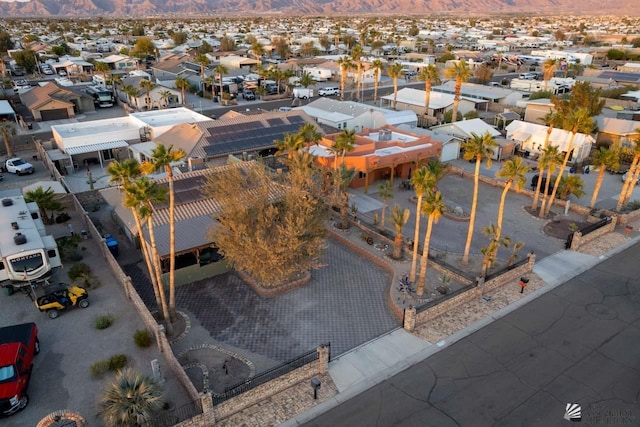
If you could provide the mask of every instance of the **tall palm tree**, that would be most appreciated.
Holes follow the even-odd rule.
[[[419,73],[418,76],[419,79],[425,81],[425,108],[424,115],[427,116],[429,112],[429,106],[432,83],[438,84],[440,80],[440,76],[439,71],[436,65],[431,64],[427,66],[422,68]]]
[[[620,194],[619,195],[616,210],[620,211],[622,207],[627,203],[630,198],[637,181],[636,172],[640,171],[639,164],[640,166],[640,129],[636,129],[639,135],[633,142],[633,151],[634,155],[629,169],[627,173],[627,178],[624,183]]]
[[[334,163],[334,169],[337,171],[338,167],[337,159],[339,155],[341,159],[341,164],[343,164],[346,153],[350,152],[354,150],[355,146],[356,137],[355,130],[351,129],[344,129],[341,133],[336,136],[333,146],[329,148],[330,153],[331,152],[335,154]]]
[[[382,61],[379,59],[374,59],[371,64],[372,70],[373,68],[374,78],[374,104],[377,100],[377,98],[379,83],[379,79],[381,74],[384,69],[384,65]]]
[[[100,61],[96,61],[94,64],[94,70],[97,72],[101,73],[103,78],[106,83],[107,80],[107,73],[108,73],[110,69],[108,64],[104,62]]]
[[[144,90],[145,92],[145,105],[147,109],[149,109],[151,104],[150,93],[156,86],[154,82],[144,79],[142,80],[141,80],[139,84],[140,88]]]
[[[457,121],[458,108],[460,100],[462,83],[467,81],[472,75],[472,72],[465,60],[462,60],[457,63],[455,63],[452,67],[445,70],[445,75],[449,78],[455,78],[454,94],[454,98],[452,114],[452,122]]]
[[[539,213],[539,217],[542,218],[545,216],[546,207],[553,173],[556,171],[562,162],[562,156],[557,146],[548,146],[542,153],[541,160],[544,165],[544,169],[541,170],[539,176],[539,181],[542,181],[544,170],[547,170],[547,175],[545,187],[542,192],[543,196]]]
[[[167,175],[169,190],[169,236],[170,256],[169,279],[169,310],[171,322],[175,321],[176,312],[175,295],[175,199],[172,163],[178,162],[186,156],[186,153],[180,149],[174,150],[172,145],[167,148],[164,144],[158,144],[156,148],[151,151],[151,160],[143,163],[141,167],[143,172],[149,172],[161,169],[164,169]]]
[[[392,255],[393,259],[398,260],[402,258],[403,254],[403,237],[402,232],[404,227],[407,223],[409,219],[410,215],[410,210],[407,208],[403,209],[396,203],[391,209],[391,218],[390,223],[391,223],[395,233],[393,252]]]
[[[341,72],[340,77],[340,88],[341,92],[340,94],[341,98],[339,99],[344,100],[344,96],[346,87],[345,88],[347,74],[350,69],[354,67],[350,57],[344,56],[337,60],[338,65],[339,64]]]
[[[552,77],[553,78],[558,67],[557,61],[554,59],[548,58],[550,59],[545,60],[542,67],[544,82],[544,90],[546,91],[548,87],[548,83]]]
[[[221,64],[219,64],[219,65],[215,67],[213,71],[219,80],[220,96],[220,98],[222,98],[223,92],[223,79],[224,75],[228,73],[228,69],[225,65]]]
[[[416,208],[416,221],[414,233],[414,241],[412,251],[412,263],[409,280],[415,282],[418,254],[418,250],[420,234],[420,221],[422,209],[422,202],[427,192],[435,193],[439,182],[448,172],[450,164],[443,163],[438,160],[432,160],[415,171],[410,180],[416,194],[417,199]]]
[[[362,83],[362,63],[363,47],[360,45],[355,45],[351,52],[351,56],[352,62],[356,64],[357,72],[356,100],[361,101],[360,94]]]
[[[159,92],[159,96],[161,100],[162,102],[163,100],[163,105],[166,109],[168,107],[169,103],[169,99],[170,99],[172,95],[171,91],[167,90],[163,90]]]
[[[166,332],[170,337],[173,333],[173,329],[165,293],[160,264],[160,259],[158,254],[153,222],[154,203],[165,203],[165,191],[159,187],[147,177],[141,177],[127,186],[124,199],[125,206],[136,209],[141,220],[147,222],[147,228],[149,232],[151,257],[158,286],[158,290],[161,302],[162,317],[165,319]],[[140,239],[145,239],[142,235]]]
[[[340,211],[340,221],[339,228],[345,229],[349,228],[348,217],[349,200],[348,195],[348,187],[355,177],[356,171],[354,168],[348,168],[342,163],[338,169],[339,170],[334,171],[334,180],[336,189],[338,193],[338,204]]]
[[[111,74],[110,76],[110,80],[113,87],[113,91],[115,99],[117,100],[119,99],[118,90],[118,86],[122,86],[122,78],[120,75],[116,74]]]
[[[138,104],[137,97],[139,94],[139,90],[131,85],[126,85],[122,87],[122,92],[123,92],[127,95],[127,99],[129,104],[133,109],[134,105],[136,109],[138,108]]]
[[[15,157],[15,153],[14,153],[11,140],[14,135],[16,135],[16,129],[13,123],[8,121],[0,122],[0,131],[2,134],[8,158],[12,158]]]
[[[184,77],[180,76],[178,77],[177,77],[174,83],[177,89],[178,88],[181,92],[181,104],[184,105],[186,104],[186,91],[191,85],[188,79]]]
[[[206,67],[209,65],[209,59],[207,55],[201,53],[196,57],[195,62],[199,64],[200,66],[201,89],[204,97],[205,88],[204,86],[206,74],[205,76]]]
[[[398,83],[398,79],[402,73],[402,64],[398,63],[395,63],[389,67],[388,72],[389,76],[393,79],[394,90],[393,107],[395,110],[397,102]]]
[[[519,192],[522,189],[526,182],[526,174],[530,169],[523,161],[522,157],[515,157],[505,162],[504,162],[502,167],[497,173],[497,177],[506,179],[505,185],[503,190],[501,196],[498,212],[496,234],[496,239],[499,240],[501,236],[505,202],[509,190],[514,183],[516,188]]]
[[[571,131],[571,135],[562,166],[559,170],[546,210],[545,215],[548,215],[552,206],[564,171],[572,154],[575,138],[578,132],[591,132],[593,128],[593,120],[589,110],[586,108],[579,108],[579,109],[568,112],[568,115],[563,117],[563,122],[564,128]]]
[[[296,152],[302,148],[305,144],[304,138],[298,133],[294,134],[285,134],[282,140],[275,140],[275,145],[277,149],[278,154],[286,154],[288,158],[291,158],[294,154]]]
[[[432,232],[433,224],[438,222],[445,209],[445,204],[440,191],[434,192],[429,190],[425,199],[425,202],[422,207],[421,214],[428,216],[427,227],[425,234],[423,246],[423,252],[421,258],[420,271],[418,279],[418,285],[415,293],[419,296],[423,295],[425,286],[427,265],[429,249],[430,239]]]
[[[115,160],[110,163],[107,171],[109,175],[109,182],[113,184],[118,184],[126,193],[134,180],[142,176],[139,163],[135,159],[131,158],[122,162]],[[137,234],[139,237],[140,245],[147,267],[153,288],[157,306],[161,315],[164,313],[163,306],[158,283],[155,273],[155,268],[146,241],[143,236],[142,222],[138,210],[139,205],[130,206],[136,227]]]
[[[99,400],[99,414],[106,425],[117,427],[128,427],[132,426],[141,427],[151,426],[154,417],[164,404],[163,394],[161,386],[153,379],[127,368],[117,372],[115,379],[107,385]]]
[[[309,73],[307,72],[303,72],[300,77],[299,84],[305,88],[307,88],[310,86],[314,86],[317,82],[313,76]]]
[[[619,166],[619,151],[612,148],[601,147],[592,154],[592,164],[596,165],[599,168],[598,175],[589,206],[590,208],[594,208],[605,174],[606,169],[610,169],[617,170]]]
[[[473,236],[474,232],[476,211],[477,211],[480,167],[483,160],[486,159],[487,168],[491,167],[491,158],[494,153],[494,148],[499,145],[490,134],[487,132],[482,135],[472,134],[472,138],[464,142],[462,145],[464,152],[463,158],[468,161],[475,160],[474,186],[472,202],[469,225],[462,262],[463,266],[467,264]]]
[[[381,215],[380,219],[379,230],[384,232],[386,219],[385,217],[387,204],[387,200],[394,197],[393,191],[391,185],[389,181],[384,181],[386,182],[378,184],[378,194],[382,201]]]
[[[543,152],[548,147],[551,134],[554,128],[554,124],[559,121],[560,115],[555,112],[556,111],[551,111],[540,120],[544,121],[548,125],[547,129],[544,144],[541,151]],[[534,196],[532,202],[531,208],[532,212],[536,211],[538,207],[538,202],[540,194],[541,181],[543,180],[539,179],[535,189]],[[539,177],[544,176],[544,170],[546,166],[542,161],[542,155],[538,161]]]
[[[257,41],[255,41],[251,46],[250,50],[251,50],[254,56],[257,60],[261,61],[261,58],[265,55],[266,51],[263,45],[261,44]]]
[[[302,138],[306,146],[313,144],[317,145],[322,138],[322,133],[318,132],[316,125],[309,123],[305,123],[300,129],[298,133]]]

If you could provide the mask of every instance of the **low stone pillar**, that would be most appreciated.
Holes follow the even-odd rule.
[[[165,329],[163,325],[157,325],[154,332],[159,351],[162,352],[165,352],[164,343],[166,339],[164,336],[163,337]]]
[[[318,359],[318,374],[326,374],[328,371],[328,367],[330,356],[330,346],[324,344],[317,347]]]
[[[479,292],[480,295],[484,295],[485,289],[485,278],[481,276],[477,276],[479,277],[476,277],[477,288]]]
[[[203,414],[202,414],[206,421],[208,426],[215,426],[215,419],[214,406],[212,397],[211,392],[207,391],[207,392],[200,395]]]
[[[530,252],[528,255],[528,262],[527,264],[529,271],[532,271],[534,267],[536,258],[536,256],[534,252]]]
[[[579,248],[581,244],[582,234],[580,231],[575,231],[572,238],[571,245],[569,249],[572,250]]]
[[[404,313],[404,320],[403,325],[404,329],[408,331],[408,332],[412,332],[415,330],[416,322],[416,308],[411,305],[407,308],[405,308]]]

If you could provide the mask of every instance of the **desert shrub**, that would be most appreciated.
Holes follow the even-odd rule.
[[[105,316],[100,316],[95,319],[94,324],[95,328],[98,329],[105,329],[112,325],[112,324],[114,320],[113,316],[109,315],[103,315]]]
[[[85,263],[80,262],[73,264],[68,273],[69,278],[77,282],[81,286],[88,288],[95,288],[99,286],[100,282],[92,273],[91,267]]]
[[[124,368],[127,364],[127,359],[126,355],[122,354],[118,354],[110,357],[108,361],[108,369],[112,371],[115,371]]]
[[[135,343],[138,347],[145,348],[150,347],[153,343],[153,338],[150,332],[146,329],[141,329],[135,331],[133,338]]]
[[[98,379],[103,377],[109,369],[109,361],[107,360],[99,360],[90,365],[89,370],[90,375],[94,378],[98,378]]]

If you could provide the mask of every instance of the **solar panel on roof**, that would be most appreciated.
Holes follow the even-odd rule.
[[[279,118],[272,118],[266,120],[269,125],[274,126],[278,126],[284,124],[283,120]]]
[[[305,123],[305,122],[304,118],[298,115],[294,116],[287,117],[288,121],[293,124],[301,124]]]

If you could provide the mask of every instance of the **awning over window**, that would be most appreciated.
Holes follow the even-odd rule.
[[[89,144],[81,146],[71,147],[64,149],[69,155],[73,155],[96,152],[109,149],[126,147],[130,144],[123,140],[106,142],[94,144]]]

